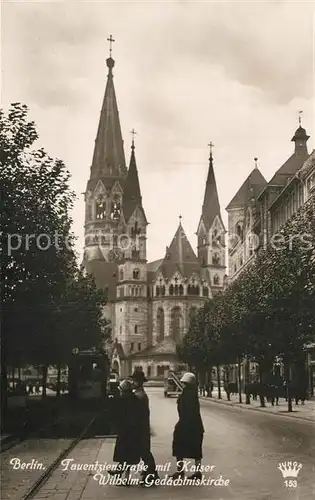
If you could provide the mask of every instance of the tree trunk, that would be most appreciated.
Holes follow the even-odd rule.
[[[227,400],[230,401],[230,397],[229,382],[229,366],[225,366],[225,380],[226,388]]]
[[[259,392],[260,406],[262,407],[266,407],[265,403],[264,390],[264,371],[262,366],[262,362],[259,362],[258,367],[259,365],[259,381],[260,379],[259,386]]]
[[[246,404],[250,404],[251,403],[250,398],[250,389],[249,384],[250,386],[249,379],[249,360],[247,356],[246,355],[245,366],[245,388],[246,400]]]
[[[218,399],[222,399],[221,394],[221,387],[220,370],[220,365],[217,365],[217,377],[218,393]]]
[[[239,403],[242,403],[242,395],[241,378],[241,359],[239,356],[238,361],[238,385],[239,399]]]
[[[45,364],[42,368],[42,399],[46,398],[47,393],[46,388],[47,390],[47,380],[48,366],[46,365]]]
[[[58,397],[60,396],[61,378],[61,367],[60,362],[57,366],[57,380],[56,393],[56,397]]]
[[[292,398],[291,385],[290,368],[290,364],[288,360],[285,360],[284,365],[285,363],[285,376],[287,391],[287,398],[288,408],[288,412],[292,412],[293,411],[292,404]]]

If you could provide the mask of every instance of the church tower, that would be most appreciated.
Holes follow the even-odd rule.
[[[125,232],[125,223],[123,211],[123,190],[127,172],[120,122],[113,80],[113,70],[115,62],[111,56],[111,45],[114,40],[110,36],[110,56],[106,62],[108,70],[106,87],[98,126],[89,178],[85,194],[85,241],[83,263],[83,269],[94,276],[97,287],[107,290],[108,302],[105,308],[105,315],[111,322],[113,338],[115,334],[115,328],[114,301],[116,297],[117,263],[121,255],[118,237]]]
[[[125,223],[125,234],[120,237],[121,256],[118,265],[117,296],[115,307],[116,327],[116,342],[122,347],[123,355],[126,360],[121,371],[126,375],[130,374],[131,366],[126,358],[134,353],[144,350],[147,346],[148,316],[146,242],[146,228],[148,224],[143,207],[135,155],[134,138],[132,142],[130,162],[127,177],[124,184],[123,203],[123,211]]]
[[[226,231],[222,220],[213,164],[213,154],[212,152],[213,144],[209,143],[210,149],[209,166],[201,217],[199,223],[197,231],[198,243],[198,257],[200,265],[207,269],[212,291],[214,293],[223,289],[225,281],[226,269],[226,250],[225,239]]]

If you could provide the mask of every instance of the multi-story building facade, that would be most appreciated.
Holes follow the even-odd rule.
[[[294,152],[278,170],[268,183],[256,167],[246,180],[227,207],[228,217],[228,228],[229,282],[237,279],[247,266],[254,262],[257,253],[263,251],[270,239],[276,235],[290,218],[315,194],[315,150],[309,155],[307,149],[307,142],[309,138],[304,128],[299,126],[292,139],[295,144]],[[315,383],[315,369],[314,344],[309,346],[307,360],[310,393],[313,394]],[[243,364],[241,374],[243,384],[245,379],[245,367]],[[250,363],[250,371],[255,372],[255,365]]]
[[[214,171],[212,151],[211,150],[202,212],[197,231],[198,247],[196,255],[185,233],[181,222],[163,258],[151,263],[147,263],[147,220],[142,201],[134,141],[132,143],[129,168],[126,167],[124,148],[113,80],[114,61],[111,57],[107,59],[108,74],[106,87],[95,144],[93,158],[85,195],[85,246],[83,264],[85,271],[94,276],[97,286],[107,290],[108,301],[103,314],[111,321],[112,339],[111,352],[112,368],[124,376],[129,375],[136,366],[141,366],[149,377],[162,376],[165,370],[174,369],[177,362],[176,346],[187,332],[191,315],[218,291],[223,290],[225,279],[225,229],[222,221]]]

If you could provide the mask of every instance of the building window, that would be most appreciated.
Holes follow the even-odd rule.
[[[130,350],[133,351],[134,347],[134,343],[132,342],[130,345]]]
[[[137,307],[133,310],[136,312],[138,312],[138,308]]]
[[[218,275],[215,275],[213,279],[214,286],[215,285],[217,285],[217,287],[220,283],[220,279]]]
[[[120,334],[122,334],[122,325],[120,325]]]
[[[212,258],[212,261],[213,265],[220,265],[220,258],[218,254],[216,253],[215,253]]]
[[[106,202],[103,200],[98,200],[96,203],[96,219],[101,220],[103,220],[106,216]]]
[[[122,308],[120,308],[120,312],[122,312]]]
[[[169,295],[171,295],[171,297],[174,293],[174,286],[172,283],[169,287]]]
[[[121,206],[119,196],[115,195],[114,200],[112,203],[111,207],[111,211],[110,218],[113,220],[119,220],[120,218],[121,210]]]
[[[188,285],[187,290],[187,294],[190,295],[199,296],[200,294],[200,287],[197,285]]]
[[[123,269],[120,269],[119,276],[120,281],[122,281],[124,278],[124,273]]]
[[[184,291],[183,286],[184,285],[179,285],[179,295],[182,296]]]
[[[139,279],[140,277],[140,270],[138,269],[134,269],[133,272],[133,279]]]
[[[174,342],[179,342],[181,337],[181,326],[182,318],[181,311],[180,307],[176,307],[171,310],[171,320],[170,331],[172,338],[176,341]]]
[[[164,296],[165,294],[165,290],[166,292],[164,284],[161,288],[161,295]]]
[[[141,343],[138,343],[138,350],[141,351]]]
[[[156,296],[159,296],[160,288],[158,285],[156,288]]]
[[[147,369],[147,377],[151,377],[151,366],[148,366]]]
[[[163,308],[159,308],[157,312],[157,341],[159,342],[163,340],[164,339],[165,331],[165,319],[164,312]]]
[[[134,328],[134,333],[137,334],[138,332],[138,325],[135,325]]]
[[[208,287],[203,287],[203,296],[208,297],[209,295],[209,291]]]
[[[132,259],[139,259],[140,257],[140,251],[138,250],[137,249],[135,245],[132,249],[131,255],[132,253]]]
[[[119,291],[119,296],[120,298],[123,297],[124,292],[124,288],[120,288]]]

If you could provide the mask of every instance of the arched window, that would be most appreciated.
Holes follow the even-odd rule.
[[[111,211],[110,218],[113,220],[118,220],[120,219],[121,211],[121,207],[120,200],[119,196],[115,196],[113,201],[111,205]]]
[[[209,291],[208,287],[203,287],[203,296],[208,297],[209,295]]]
[[[132,290],[132,291],[131,295],[134,296],[135,294],[135,290],[133,286],[131,290]]]
[[[218,275],[215,275],[213,279],[214,286],[215,285],[219,285],[220,283],[220,279]]]
[[[120,269],[119,276],[120,281],[122,281],[124,278],[124,273],[123,269]]]
[[[174,293],[176,296],[179,294],[178,285],[176,284],[175,286]]]
[[[236,233],[238,237],[242,239],[243,235],[243,231],[242,226],[239,222],[236,226]]]
[[[159,296],[160,288],[158,285],[156,288],[156,296]]]
[[[175,342],[179,342],[181,337],[181,328],[182,318],[181,311],[180,307],[174,307],[171,311],[171,316],[170,333]]]
[[[137,286],[135,289],[135,295],[138,296],[139,292],[139,290]]]
[[[169,287],[169,295],[173,295],[174,293],[174,286],[172,283]]]
[[[200,287],[198,286],[196,286],[196,295],[200,295]]]
[[[102,220],[103,219],[106,217],[106,204],[105,200],[98,199],[96,203],[96,219]]]
[[[220,259],[219,254],[215,253],[212,258],[212,261],[213,265],[220,265]]]
[[[138,332],[138,325],[135,325],[134,328],[134,333],[137,334]]]
[[[140,270],[137,268],[133,270],[133,279],[139,279],[140,277]]]
[[[140,257],[140,251],[138,250],[137,249],[135,245],[132,249],[131,255],[132,253],[132,259],[139,259]]]
[[[184,285],[179,285],[179,295],[182,296],[184,291],[183,286]]]
[[[159,342],[163,340],[164,339],[165,331],[165,319],[164,312],[163,308],[159,308],[157,312],[157,341]]]
[[[120,325],[120,334],[122,334],[122,325]]]
[[[166,292],[164,284],[161,288],[161,295],[164,296],[165,294],[165,290]]]

